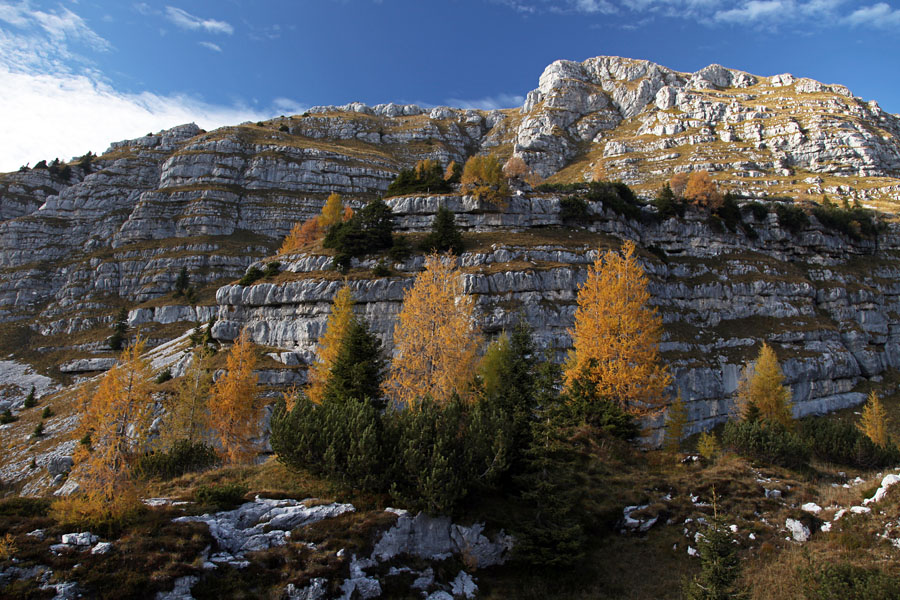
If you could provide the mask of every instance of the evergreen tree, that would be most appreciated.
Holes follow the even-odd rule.
[[[183,265],[175,282],[175,289],[174,296],[179,297],[185,294],[189,288],[189,275],[186,266]]]
[[[352,293],[349,285],[344,285],[334,296],[331,311],[327,321],[324,334],[318,339],[315,362],[311,365],[308,371],[308,385],[306,389],[306,395],[314,404],[319,404],[323,401],[328,381],[353,317],[352,308],[353,304]]]
[[[358,318],[352,317],[345,333],[325,387],[324,398],[325,402],[341,399],[351,399],[371,402],[379,408],[383,407],[381,388],[384,371],[384,361],[381,357],[381,345],[378,337],[371,333],[365,323]]]
[[[685,204],[677,199],[668,181],[659,191],[653,203],[656,207],[660,215],[664,217],[684,216],[685,210]]]
[[[122,349],[127,339],[128,326],[127,322],[128,314],[127,310],[123,307],[118,311],[113,327],[113,335],[108,340],[109,348],[114,351],[118,351]]]
[[[739,575],[740,569],[739,561],[730,531],[718,511],[716,498],[714,494],[713,499],[713,515],[707,527],[697,542],[701,565],[701,573],[684,586],[684,595],[689,600],[731,600],[742,597],[735,588],[735,583]]]
[[[422,243],[422,249],[428,252],[442,252],[449,251],[458,256],[463,252],[463,243],[461,234],[456,225],[454,213],[442,205],[438,210],[433,221],[431,233],[425,239]]]
[[[337,253],[334,259],[335,266],[342,270],[349,268],[351,259],[391,248],[392,244],[393,214],[390,209],[380,198],[369,203],[348,220],[334,225],[329,228],[323,243],[323,247],[335,249]]]
[[[32,385],[29,393],[24,401],[23,408],[30,408],[35,407],[37,403],[35,394],[36,390],[34,385]]]

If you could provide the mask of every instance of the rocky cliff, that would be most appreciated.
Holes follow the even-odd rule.
[[[521,313],[534,326],[539,343],[562,354],[568,349],[576,289],[598,248],[617,247],[623,238],[637,239],[666,328],[665,356],[671,363],[697,429],[724,418],[740,367],[763,338],[778,346],[801,415],[859,402],[858,384],[877,380],[898,364],[898,238],[892,215],[900,189],[900,119],[838,87],[787,75],[759,77],[713,65],[691,75],[643,61],[601,56],[581,63],[559,61],[549,66],[522,108],[492,112],[400,105],[317,107],[304,114],[204,132],[192,124],[114,144],[86,168],[73,165],[64,178],[39,168],[0,176],[0,350],[64,383],[73,375],[110,365],[104,342],[116,311],[127,307],[130,323],[157,344],[176,338],[198,322],[218,317],[212,333],[225,342],[246,326],[272,356],[267,383],[300,382],[340,280],[325,252],[281,257],[282,274],[246,287],[234,283],[250,265],[270,257],[293,223],[317,213],[332,190],[357,206],[382,194],[399,170],[425,158],[462,161],[474,153],[516,154],[549,182],[579,182],[597,170],[649,194],[674,172],[709,169],[720,184],[772,205],[784,194],[831,194],[881,209],[884,226],[878,236],[852,236],[829,229],[813,217],[800,229],[785,227],[774,213],[743,208],[744,226],[732,231],[707,215],[689,211],[684,218],[661,219],[645,206],[641,217],[626,218],[601,202],[591,202],[589,220],[575,224],[560,219],[561,195],[521,190],[501,209],[458,194],[389,198],[399,233],[414,240],[429,227],[438,205],[450,207],[465,232],[467,251],[462,257],[467,289],[477,297],[481,324],[487,334],[497,333]],[[395,314],[413,273],[421,267],[420,256],[393,265],[391,277],[374,277],[374,259],[356,264],[350,275],[360,310],[390,346]],[[184,267],[196,292],[193,304],[173,296],[174,282]]]

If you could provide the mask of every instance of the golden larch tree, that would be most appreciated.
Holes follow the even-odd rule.
[[[888,420],[887,415],[878,395],[875,391],[872,391],[863,409],[860,421],[858,425],[859,430],[869,438],[875,444],[882,447],[887,447],[889,441],[888,432]]]
[[[625,242],[621,253],[610,251],[599,253],[578,293],[574,329],[568,330],[574,342],[564,373],[566,389],[572,389],[578,383],[591,385],[598,396],[618,402],[622,408],[631,414],[641,416],[658,412],[664,403],[664,391],[671,381],[667,368],[660,361],[658,347],[662,331],[662,322],[655,309],[649,305],[648,279],[635,254],[635,244],[630,240]]]
[[[663,450],[671,454],[675,454],[679,451],[681,442],[685,434],[689,418],[688,410],[679,392],[675,401],[670,404],[666,411],[666,415],[663,444]]]
[[[344,207],[342,198],[340,194],[333,192],[328,197],[319,218],[319,226],[326,231],[331,226],[342,222],[344,213]]]
[[[166,414],[160,432],[161,447],[167,448],[182,440],[192,443],[207,441],[209,426],[209,418],[208,403],[213,381],[213,373],[210,363],[210,357],[203,348],[198,348],[193,351],[190,365],[175,385],[175,393],[167,398],[165,402]]]
[[[319,225],[319,217],[315,216],[302,223],[296,222],[278,250],[278,254],[287,254],[297,252],[306,246],[322,238],[325,232]]]
[[[493,155],[484,156],[477,155],[469,158],[465,163],[460,181],[463,193],[472,195],[478,199],[498,203],[508,198],[509,190],[499,159]]]
[[[688,174],[683,172],[679,172],[674,174],[673,174],[669,181],[669,184],[672,191],[677,198],[684,198],[686,188],[688,179]]]
[[[395,356],[391,365],[389,377],[384,385],[385,394],[396,401],[415,407],[426,395],[439,402],[447,401],[455,392],[466,399],[469,395],[469,387],[475,368],[480,336],[475,327],[473,299],[465,293],[461,274],[455,267],[455,258],[450,254],[443,255],[433,254],[425,258],[425,270],[417,276],[412,287],[406,292],[394,334]]]
[[[685,199],[691,202],[697,206],[709,210],[715,210],[722,206],[723,201],[723,197],[719,192],[715,182],[707,171],[697,171],[692,173],[688,176],[683,195]]]
[[[79,444],[74,454],[72,476],[79,484],[85,503],[80,505],[81,516],[103,512],[110,515],[120,514],[129,509],[138,501],[132,470],[135,459],[145,450],[153,417],[152,379],[153,375],[149,360],[143,357],[145,342],[139,338],[123,351],[116,365],[104,375],[93,394],[83,399],[84,407],[76,437],[88,443]]]
[[[451,160],[444,171],[443,180],[448,181],[454,178],[459,167],[455,160]]]
[[[352,293],[349,285],[345,284],[334,296],[330,315],[327,321],[324,334],[319,338],[315,362],[310,367],[308,373],[308,385],[306,391],[308,398],[316,404],[320,404],[324,398],[325,391],[331,371],[351,322],[353,315],[352,308],[353,304]]]
[[[745,366],[738,390],[736,408],[741,420],[750,420],[758,418],[767,423],[779,423],[787,427],[792,427],[793,421],[791,403],[792,397],[790,389],[784,385],[784,376],[774,350],[764,342],[754,364]]]
[[[236,464],[248,462],[255,456],[257,449],[252,439],[259,434],[259,418],[257,402],[257,376],[253,371],[257,361],[254,347],[245,328],[234,344],[226,357],[226,373],[219,377],[212,388],[209,403],[209,413],[210,429],[224,459],[229,463]]]

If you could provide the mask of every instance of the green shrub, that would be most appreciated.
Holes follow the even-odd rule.
[[[277,261],[267,262],[264,269],[264,277],[273,277],[277,275],[280,271],[281,263]]]
[[[836,420],[808,419],[802,422],[800,435],[810,448],[813,455],[820,460],[865,469],[888,467],[900,463],[900,451],[894,443],[886,447],[880,447],[874,443],[851,423]]]
[[[801,468],[809,462],[810,450],[801,438],[778,423],[769,423],[757,420],[752,421],[732,422],[726,423],[723,433],[723,445],[740,455],[751,459],[792,468]]]
[[[728,229],[734,232],[742,222],[741,212],[734,196],[730,192],[724,196],[721,206],[715,209],[715,215],[719,217]]]
[[[219,485],[201,486],[194,492],[194,498],[197,503],[203,506],[215,507],[219,509],[228,509],[236,507],[244,502],[244,497],[248,491],[247,486],[237,483],[228,483]]]
[[[239,280],[238,285],[247,286],[251,285],[255,282],[265,277],[265,273],[256,266],[251,266],[246,272],[244,276]]]
[[[425,252],[442,252],[451,251],[454,255],[459,256],[463,251],[463,242],[461,234],[455,223],[455,217],[454,213],[442,205],[436,213],[432,225],[432,230],[422,242],[421,247]]]
[[[559,210],[560,219],[564,222],[582,222],[589,218],[588,206],[584,199],[577,197],[572,197],[568,196],[560,199],[560,212]]]
[[[420,161],[416,168],[401,170],[396,179],[391,183],[386,191],[385,196],[388,197],[419,193],[433,193],[437,194],[449,192],[452,188],[450,181],[444,179],[444,169],[437,160]]]
[[[686,208],[686,204],[684,200],[676,197],[669,184],[667,182],[660,190],[652,203],[657,209],[659,216],[663,218],[680,217],[684,216]]]
[[[50,508],[51,501],[49,499],[15,496],[0,500],[0,516],[7,517],[43,517],[48,515]]]
[[[42,419],[46,419],[50,418],[55,415],[54,414],[52,410],[49,406],[46,406],[43,410],[41,416]]]
[[[37,403],[35,393],[35,386],[32,385],[29,393],[24,401],[23,408],[30,408],[35,407]]]
[[[846,563],[836,563],[828,562],[798,568],[798,577],[803,596],[806,600],[886,600],[900,598],[900,576],[887,573],[876,568],[865,568]]]
[[[0,414],[0,424],[8,424],[16,421],[18,419],[11,412],[8,408],[1,413]]]
[[[744,205],[744,208],[748,210],[756,222],[762,222],[766,220],[769,212],[768,207],[764,204],[758,201],[754,201]]]
[[[799,232],[809,224],[809,218],[802,208],[789,204],[779,204],[775,204],[775,210],[779,223],[782,227],[795,234]]]
[[[44,424],[41,420],[36,426],[33,431],[31,437],[36,438],[42,437],[44,434]]]
[[[161,384],[172,379],[171,369],[167,368],[158,374],[155,380],[156,384]]]
[[[329,229],[323,241],[323,246],[336,250],[334,265],[341,270],[349,268],[352,258],[357,258],[391,248],[393,241],[392,233],[393,229],[393,214],[388,206],[381,200],[374,200],[358,211],[347,221],[333,225]]]
[[[879,231],[873,217],[873,213],[860,207],[852,208],[840,208],[829,202],[823,205],[815,207],[811,212],[824,227],[841,233],[852,239],[856,240],[875,237]]]
[[[392,275],[392,271],[390,267],[381,259],[373,268],[373,275],[377,277],[388,277]]]
[[[187,440],[179,440],[168,450],[146,454],[139,459],[136,466],[136,471],[141,476],[148,479],[152,478],[166,480],[175,478],[190,472],[198,471],[212,467],[219,462],[218,456],[212,447],[202,442],[191,442]]]

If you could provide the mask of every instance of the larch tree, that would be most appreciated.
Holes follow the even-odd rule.
[[[741,420],[752,420],[759,419],[768,423],[778,423],[790,429],[793,422],[791,403],[792,397],[790,389],[784,385],[784,376],[774,351],[771,347],[764,343],[759,352],[755,364],[746,366],[739,384],[736,407]]]
[[[224,459],[229,463],[236,464],[247,462],[252,459],[257,450],[252,438],[259,434],[259,417],[257,403],[257,377],[253,371],[257,361],[253,345],[245,329],[231,348],[226,359],[226,372],[215,383],[212,388],[209,403],[209,415],[212,437],[218,444],[218,448]]]
[[[669,186],[676,197],[680,198],[684,198],[686,188],[688,180],[688,174],[683,172],[679,172],[674,174],[673,174],[669,181]]]
[[[425,258],[425,270],[417,276],[412,287],[406,293],[394,333],[395,357],[392,362],[389,377],[384,386],[385,394],[397,402],[414,407],[427,396],[440,403],[448,400],[455,393],[467,398],[469,394],[469,384],[474,373],[479,338],[474,319],[474,300],[464,293],[462,276],[455,267],[455,258],[451,255],[433,254]]]
[[[329,228],[333,225],[348,221],[353,215],[352,207],[344,206],[340,194],[332,193],[328,197],[320,215],[315,216],[301,223],[295,223],[279,249],[277,254],[286,254],[299,251],[304,247],[323,238]]]
[[[74,454],[73,477],[77,480],[86,500],[83,510],[87,513],[105,512],[114,515],[131,508],[137,500],[132,469],[135,459],[145,450],[153,415],[152,381],[153,375],[149,360],[143,357],[145,342],[139,338],[123,351],[116,365],[105,374],[93,394],[86,399],[81,421],[76,433],[77,438],[89,443],[80,443]]]
[[[723,197],[719,192],[715,182],[707,171],[697,171],[692,173],[688,176],[683,195],[685,199],[699,207],[709,210],[715,210],[721,207],[723,202]]]
[[[308,385],[306,391],[307,396],[313,402],[319,405],[323,401],[329,377],[353,318],[352,308],[353,304],[352,293],[349,285],[345,285],[334,295],[331,311],[327,321],[324,334],[319,338],[315,362],[310,367],[308,373]]]
[[[477,155],[469,158],[465,163],[460,180],[463,193],[472,195],[478,199],[496,203],[504,201],[510,192],[499,159],[493,155],[483,156]]]
[[[331,226],[342,222],[345,211],[342,198],[340,194],[332,192],[328,197],[319,218],[319,224],[322,229],[326,230]]]
[[[213,382],[213,372],[210,365],[209,356],[202,347],[194,350],[190,366],[176,384],[175,393],[166,400],[166,414],[160,434],[162,447],[170,447],[180,441],[185,441],[190,444],[207,440],[209,423],[208,401]]]
[[[634,416],[653,414],[662,409],[665,389],[671,381],[667,368],[661,363],[658,348],[662,331],[662,322],[655,308],[649,307],[648,279],[635,254],[635,244],[630,240],[625,242],[621,253],[610,251],[599,253],[578,293],[574,329],[569,330],[574,348],[567,361],[564,379],[566,390],[574,390],[581,386],[589,386],[597,397],[617,402],[623,410]]]
[[[888,446],[889,440],[887,431],[888,427],[888,421],[886,413],[877,393],[872,390],[863,409],[860,421],[858,425],[859,430],[864,434],[875,444],[883,448]]]
[[[686,405],[683,401],[680,392],[675,401],[671,403],[667,409],[664,433],[663,445],[663,449],[670,454],[677,454],[687,426],[689,417]]]

